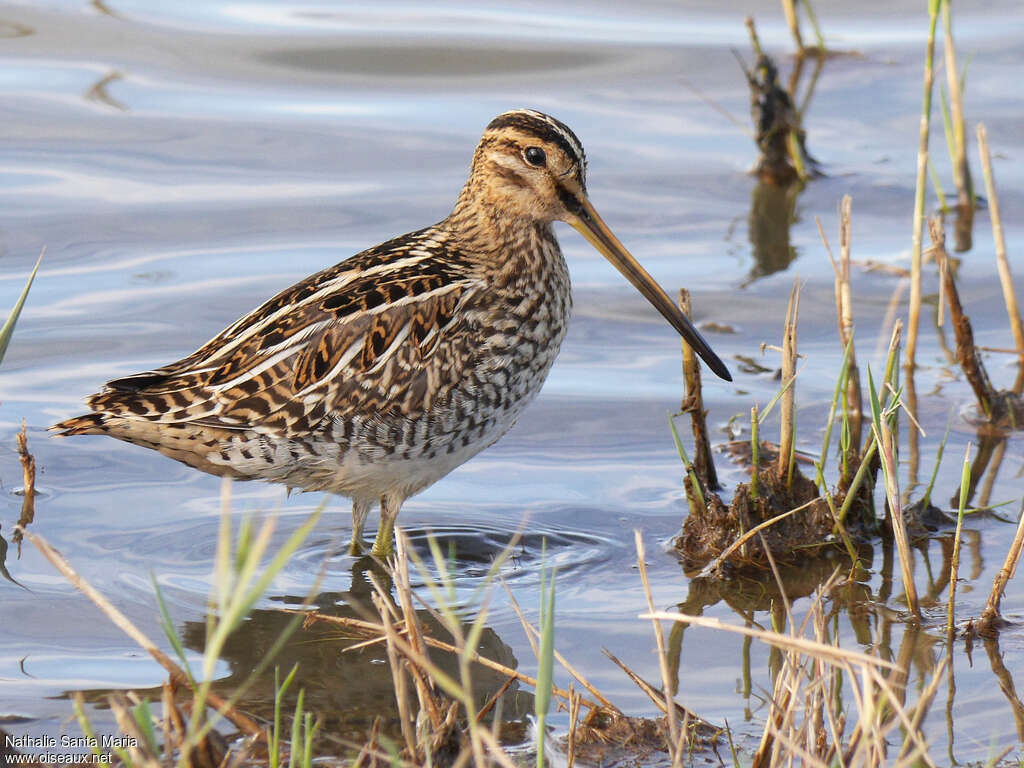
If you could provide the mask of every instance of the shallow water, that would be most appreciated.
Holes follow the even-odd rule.
[[[24,417],[40,472],[36,530],[150,635],[159,636],[151,573],[164,587],[181,632],[198,655],[220,505],[218,481],[143,449],[100,438],[54,441],[44,428],[81,410],[81,400],[105,380],[177,359],[290,282],[388,237],[441,219],[454,201],[482,126],[504,109],[525,105],[551,112],[574,128],[588,150],[590,197],[617,234],[670,292],[684,284],[693,292],[694,320],[733,328],[707,336],[736,374],[733,385],[704,378],[714,441],[726,442],[728,420],[775,394],[777,355],[760,356],[760,343],[778,343],[791,280],[804,280],[799,346],[807,361],[798,386],[799,448],[816,453],[841,355],[835,334],[831,270],[814,225],[819,216],[835,247],[836,207],[843,193],[853,195],[853,258],[907,266],[926,20],[916,1],[816,5],[830,45],[857,53],[827,61],[807,112],[808,146],[827,172],[799,195],[793,225],[770,232],[752,213],[780,206],[748,173],[754,161],[745,84],[731,50],[749,50],[742,18],[753,12],[769,51],[791,50],[776,4],[763,0],[724,10],[713,2],[557,3],[445,4],[426,14],[417,4],[238,3],[54,2],[0,6],[0,92],[5,108],[0,180],[0,298],[12,304],[42,246],[48,251],[0,375],[0,525],[7,538],[21,506],[14,433]],[[540,397],[505,439],[406,505],[400,521],[421,543],[430,530],[455,547],[459,588],[471,594],[493,554],[520,528],[531,534],[505,575],[530,618],[535,612],[542,537],[559,568],[557,646],[604,693],[629,714],[654,714],[651,704],[600,652],[605,646],[650,681],[659,675],[633,552],[633,529],[644,533],[656,603],[740,622],[736,606],[767,626],[766,606],[735,584],[710,590],[688,579],[664,546],[678,530],[687,506],[666,416],[680,401],[679,345],[673,331],[571,229],[559,228],[575,286],[575,317],[561,355]],[[70,732],[68,691],[155,687],[164,674],[27,546],[8,555],[8,570],[27,590],[0,580],[0,725],[15,734]],[[967,118],[989,126],[1012,267],[1024,275],[1020,107],[1006,92],[1024,66],[1024,17],[1013,0],[956,3],[960,61],[970,55]],[[942,686],[924,726],[936,756],[975,761],[1023,744],[1024,717],[994,675],[999,661],[1024,686],[1024,635],[1018,622],[1002,633],[997,651],[956,644],[952,727],[946,730],[947,689]],[[914,698],[943,654],[945,531],[918,551],[915,580],[936,599],[922,632],[904,632],[899,574],[887,575],[880,546],[867,581],[871,619],[839,610],[843,645],[913,659],[908,689]],[[771,684],[766,648],[752,646],[750,694],[742,683],[744,642],[732,636],[688,629],[681,645],[679,702],[715,723],[728,719],[744,749],[756,748]],[[949,412],[956,414],[934,497],[949,500],[967,441],[977,442],[969,389],[944,352],[952,334],[932,329],[933,299],[922,321],[917,387],[923,438],[918,479],[926,483]],[[390,673],[374,651],[343,655],[328,641],[292,644],[281,663],[302,658],[304,680],[337,733],[355,738],[390,704]],[[348,533],[348,505],[336,500],[315,535],[280,577],[218,670],[228,685],[250,666],[283,621],[279,606],[302,599],[324,556]],[[980,212],[959,282],[980,345],[1011,347],[996,271],[987,212]],[[1014,529],[989,515],[968,519],[958,617],[978,617]],[[906,302],[901,278],[857,270],[853,282],[860,362],[879,370],[891,323],[886,314],[894,293]],[[280,511],[282,541],[321,500],[258,483],[234,486],[235,512]],[[529,673],[536,664],[508,599],[498,593],[488,623],[488,646]],[[352,611],[367,587],[352,559],[334,554],[317,602],[336,611]],[[1011,435],[987,498],[1015,520],[1024,491],[1022,443]],[[933,159],[948,194],[952,186],[936,109]],[[1010,386],[1017,371],[1005,355],[986,359],[999,386]],[[1006,617],[1024,620],[1020,576],[1002,601]],[[718,473],[730,487],[744,476],[721,456]],[[266,709],[269,684],[249,697],[252,710]],[[756,358],[769,372],[745,371],[736,355]],[[791,598],[814,588],[792,582]],[[938,291],[930,271],[925,294]]]

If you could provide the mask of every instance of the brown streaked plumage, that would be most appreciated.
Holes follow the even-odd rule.
[[[381,505],[381,523],[373,549],[378,555],[390,552],[393,524],[401,504],[501,437],[539,391],[566,332],[571,303],[568,271],[551,226],[556,219],[570,222],[640,290],[721,377],[731,380],[727,369],[683,315],[601,221],[585,196],[585,154],[576,136],[561,122],[536,111],[518,110],[499,115],[488,126],[475,152],[468,180],[450,216],[433,226],[387,241],[295,284],[242,318],[186,358],[161,368],[115,380],[87,400],[92,412],[54,425],[61,435],[105,434],[150,448],[197,468],[218,475],[281,482],[293,487],[339,493],[353,499],[353,550],[358,549],[366,516],[377,499]]]

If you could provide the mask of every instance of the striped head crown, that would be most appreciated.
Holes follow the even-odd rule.
[[[491,121],[485,130],[484,139],[490,134],[500,136],[504,135],[528,140],[532,138],[543,144],[556,148],[563,157],[550,159],[555,161],[553,168],[563,165],[556,160],[563,159],[570,164],[579,181],[585,185],[586,157],[582,144],[572,130],[562,122],[548,115],[535,110],[521,109],[503,113]]]
[[[512,217],[534,219],[540,221],[564,220],[573,207],[571,199],[585,193],[586,157],[579,139],[565,124],[550,116],[534,110],[521,109],[500,114],[488,124],[475,153],[467,191],[473,199]]]

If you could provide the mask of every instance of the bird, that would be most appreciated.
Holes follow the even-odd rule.
[[[469,175],[449,216],[434,225],[386,241],[301,280],[242,317],[190,355],[163,367],[111,380],[86,400],[90,412],[51,426],[61,436],[103,434],[148,448],[213,475],[277,482],[306,491],[325,491],[352,499],[352,554],[364,553],[363,528],[375,504],[380,504],[380,522],[371,552],[382,558],[393,553],[393,527],[404,500],[430,486],[504,435],[539,392],[565,337],[571,312],[570,274],[553,230],[554,221],[566,221],[611,262],[668,321],[719,378],[732,381],[729,370],[687,318],[605,224],[589,201],[586,189],[586,157],[579,139],[564,123],[542,112],[521,108],[498,115],[487,125],[472,158]]]

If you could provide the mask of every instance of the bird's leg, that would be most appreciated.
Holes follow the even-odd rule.
[[[349,548],[349,554],[353,556],[361,555],[364,551],[363,540],[363,530],[366,519],[371,509],[372,504],[364,500],[353,500],[352,517],[353,521],[352,532],[352,536]]]
[[[382,496],[380,500],[380,524],[372,550],[373,555],[384,559],[393,553],[393,535],[394,525],[403,500],[399,497]]]

